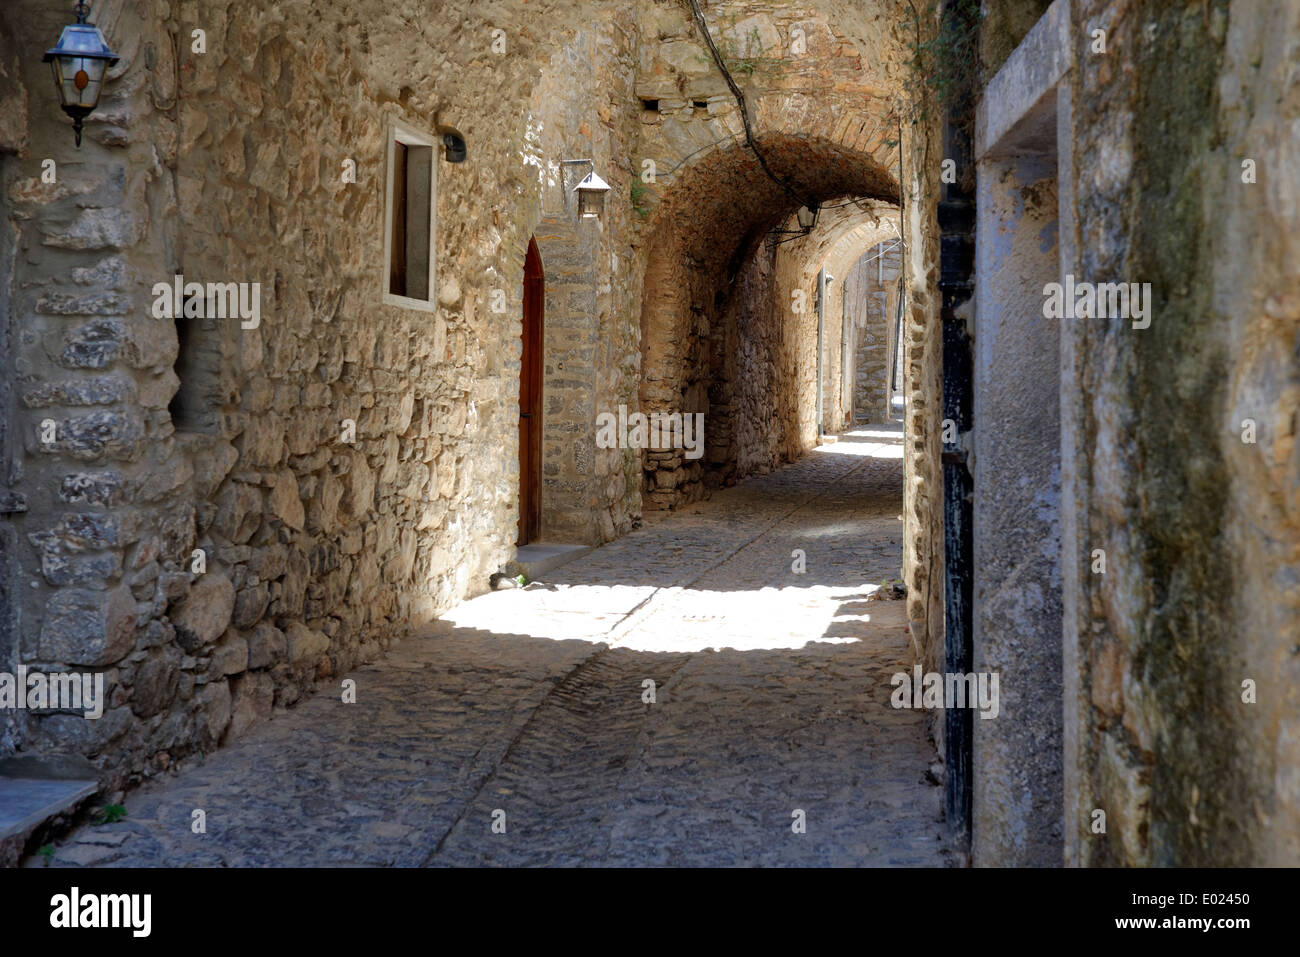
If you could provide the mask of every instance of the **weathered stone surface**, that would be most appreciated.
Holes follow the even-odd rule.
[[[176,630],[177,641],[186,652],[192,653],[214,643],[229,626],[235,605],[235,588],[223,573],[210,571],[197,579],[191,587],[187,596],[169,610],[169,617]]]
[[[268,504],[272,514],[280,519],[288,527],[297,530],[302,530],[305,522],[305,512],[295,476],[289,472],[281,472],[275,478]]]
[[[163,649],[136,667],[132,683],[131,708],[140,717],[150,717],[168,708],[176,695],[180,684],[180,654],[173,649]]]
[[[37,300],[36,311],[45,314],[65,316],[115,316],[127,314],[131,306],[131,300],[118,292],[104,292],[79,295],[51,294]]]
[[[41,226],[44,244],[51,247],[73,250],[91,250],[118,249],[132,246],[142,238],[146,226],[129,211],[110,208],[83,209],[69,224]]]
[[[55,442],[40,447],[45,452],[65,452],[80,461],[90,461],[104,458],[130,460],[137,458],[142,450],[140,443],[145,433],[144,419],[138,414],[132,412],[99,411],[83,415],[74,415],[56,420]]]
[[[218,499],[218,507],[213,529],[234,543],[244,543],[249,540],[263,520],[263,500],[260,488],[236,481],[225,484]]]
[[[113,552],[90,555],[68,555],[57,549],[43,549],[41,556],[41,571],[47,582],[52,585],[60,586],[103,582],[116,576],[122,568],[122,559],[119,553]]]
[[[116,377],[97,377],[72,382],[46,383],[23,393],[23,404],[30,408],[45,408],[58,405],[77,406],[110,405],[132,398],[134,393],[129,383]]]
[[[249,672],[231,680],[231,716],[226,735],[227,739],[237,738],[246,731],[270,718],[274,697],[274,682],[269,674],[262,672]]]
[[[249,629],[258,622],[266,612],[270,599],[270,589],[267,583],[246,586],[238,591],[232,621],[236,628]]]
[[[65,475],[61,480],[60,497],[64,502],[71,504],[84,504],[96,506],[120,505],[124,491],[124,486],[121,474],[113,469],[101,472],[82,472]]]
[[[288,660],[294,664],[313,662],[331,647],[329,638],[322,633],[309,628],[300,622],[291,622],[285,629],[285,637],[287,642]]]
[[[22,153],[28,141],[28,93],[20,75],[18,52],[10,49],[0,60],[0,152]],[[12,43],[7,29],[1,36],[8,48]]]
[[[240,674],[249,668],[249,644],[246,638],[230,630],[213,651],[210,666],[211,673],[215,675],[230,676]]]
[[[225,442],[219,442],[203,447],[195,457],[195,471],[196,493],[205,498],[211,497],[234,466],[238,458],[238,451],[231,445]]]
[[[134,643],[136,623],[136,605],[127,586],[121,585],[109,591],[93,591],[77,588],[63,588],[56,591],[48,603],[40,637],[40,653],[44,660],[78,665],[103,666],[116,662],[129,652]]]
[[[232,701],[229,683],[225,679],[210,682],[197,692],[195,696],[199,711],[204,739],[208,746],[215,746],[221,739],[231,719]]]
[[[282,661],[287,658],[287,643],[284,633],[269,623],[261,623],[247,636],[248,654],[248,668],[253,669],[265,668]]]
[[[87,720],[83,715],[59,713],[41,717],[34,735],[34,743],[40,748],[54,754],[58,749],[67,750],[90,757],[94,757],[112,749],[127,733],[134,720],[130,707],[109,708],[99,719]]]

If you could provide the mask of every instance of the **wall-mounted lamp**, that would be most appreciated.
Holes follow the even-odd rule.
[[[80,148],[84,119],[97,107],[106,70],[120,60],[109,48],[100,30],[86,22],[88,8],[85,0],[79,0],[75,9],[77,22],[64,28],[56,46],[45,53],[43,60],[51,65],[54,78],[60,94],[62,110],[73,118],[76,147]]]
[[[609,185],[594,172],[594,161],[588,159],[562,161],[562,165],[587,165],[589,169],[588,175],[578,183],[574,190],[577,195],[579,217],[584,218],[598,218],[603,212],[606,196],[610,189]]]
[[[796,211],[796,218],[799,229],[773,229],[769,234],[769,242],[775,245],[796,240],[809,235],[816,225],[820,209],[818,204],[800,206]]]
[[[467,157],[467,147],[464,139],[459,133],[449,132],[443,134],[444,155],[447,162],[452,163],[463,163]]]

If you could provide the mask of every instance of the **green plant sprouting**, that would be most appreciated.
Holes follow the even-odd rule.
[[[931,109],[963,116],[971,116],[982,73],[979,42],[979,27],[982,16],[980,0],[948,0],[940,17],[941,0],[926,0],[923,14],[913,2],[914,37],[908,44],[912,55],[908,65],[916,81],[919,97],[915,104],[917,122],[924,123],[931,117]],[[935,25],[928,30],[926,24]]]

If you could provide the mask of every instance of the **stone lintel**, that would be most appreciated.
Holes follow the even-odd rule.
[[[1072,66],[1068,0],[1055,0],[1006,61],[984,90],[976,111],[975,159],[982,159],[992,151],[1034,151],[1034,130],[1042,127],[1032,119],[1040,114],[1055,115],[1055,86]],[[1026,119],[1030,120],[1024,137],[1010,136]],[[1049,128],[1053,138],[1056,129]]]

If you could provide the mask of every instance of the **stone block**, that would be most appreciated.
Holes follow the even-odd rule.
[[[330,648],[330,639],[321,632],[313,630],[300,622],[290,622],[285,631],[289,661],[293,664],[311,663]]]
[[[249,643],[244,637],[233,631],[229,631],[214,650],[209,669],[212,674],[227,676],[237,675],[249,669]]]
[[[121,659],[133,648],[136,624],[136,604],[127,586],[123,584],[109,591],[94,591],[77,588],[61,589],[54,594],[47,606],[39,643],[41,657],[48,661],[91,666],[105,666]]]
[[[208,572],[198,578],[185,598],[170,610],[169,617],[176,630],[177,641],[186,652],[192,653],[216,642],[230,624],[235,604],[235,589],[229,579],[221,572]]]
[[[250,672],[231,680],[231,716],[226,735],[227,739],[238,737],[251,728],[269,719],[274,701],[274,683],[270,675],[264,672]]]
[[[247,636],[248,659],[247,668],[252,669],[265,668],[285,660],[287,656],[287,643],[284,633],[269,623],[261,623]]]

